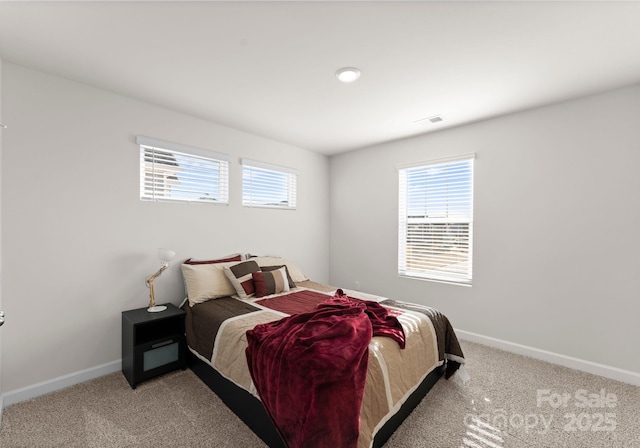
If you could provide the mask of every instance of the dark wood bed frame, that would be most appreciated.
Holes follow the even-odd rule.
[[[264,408],[261,401],[245,390],[239,387],[229,380],[225,378],[208,364],[197,357],[188,349],[188,366],[247,426],[271,448],[287,448],[275,427],[271,419]],[[388,420],[376,434],[373,443],[373,448],[380,448],[420,402],[428,392],[443,374],[445,370],[445,364],[435,369],[426,377],[415,391],[408,398],[397,413]]]

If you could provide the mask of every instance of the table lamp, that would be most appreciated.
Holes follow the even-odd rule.
[[[154,287],[153,284],[154,280],[158,277],[170,266],[169,261],[177,254],[173,251],[168,249],[162,249],[162,248],[158,250],[158,255],[161,261],[161,266],[159,270],[155,273],[146,278],[145,282],[150,292],[150,299],[149,306],[147,310],[149,312],[159,312],[163,311],[167,309],[167,307],[163,305],[155,305]]]

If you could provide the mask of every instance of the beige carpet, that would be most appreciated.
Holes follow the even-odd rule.
[[[523,448],[527,447],[546,448],[640,448],[640,388],[575,371],[475,344],[462,342],[472,380],[463,387],[442,379],[386,444],[387,448]],[[261,447],[265,446],[190,370],[175,372],[140,384],[136,390],[131,389],[121,373],[117,373],[9,407],[4,411],[0,440],[0,447],[128,448],[133,447]],[[602,390],[609,401],[599,399]]]

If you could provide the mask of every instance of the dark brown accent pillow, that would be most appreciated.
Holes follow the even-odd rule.
[[[278,266],[263,266],[262,265],[261,270],[265,272],[272,271],[280,268],[285,267],[285,270],[289,285],[289,288],[295,288],[296,286],[295,282],[292,279],[289,273],[288,269],[286,265],[280,265]]]
[[[242,261],[240,253],[239,255],[231,256],[226,258],[211,260],[194,260],[190,258],[184,261],[183,264],[195,265],[208,264],[214,264],[218,263],[229,262]]]

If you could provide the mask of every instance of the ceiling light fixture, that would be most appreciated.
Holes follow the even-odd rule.
[[[336,76],[341,82],[348,83],[355,81],[359,78],[361,73],[359,69],[352,67],[345,67],[340,69],[336,72]]]

